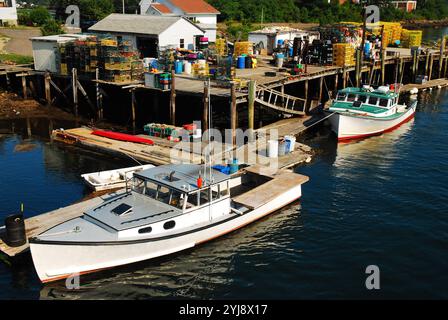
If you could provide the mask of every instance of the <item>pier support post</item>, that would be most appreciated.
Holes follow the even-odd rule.
[[[446,38],[444,37],[443,36],[441,40],[440,51],[439,64],[438,77],[441,78],[442,78],[442,71],[444,54],[446,43]]]
[[[175,76],[175,73],[173,69],[171,72],[171,78],[172,80],[171,85],[170,104],[170,116],[171,124],[174,125],[175,125],[176,117],[176,102],[175,104],[176,96]]]
[[[345,89],[346,88],[347,78],[347,73],[345,67],[343,68],[342,77],[342,89]]]
[[[442,78],[446,77],[447,73],[448,59],[448,57],[445,57],[444,61],[445,60],[444,68],[443,73],[443,74]]]
[[[24,74],[21,78],[22,87],[23,97],[25,100],[28,99],[27,88],[27,82],[26,77]]]
[[[96,76],[96,100],[97,112],[97,116],[98,120],[102,120],[103,118],[103,112],[102,99],[102,95],[100,89],[100,85],[98,81],[99,79],[99,68],[96,68],[95,74]]]
[[[428,75],[429,67],[430,54],[429,49],[426,54],[425,65],[425,75]]]
[[[72,87],[73,95],[74,111],[75,117],[78,117],[78,85],[77,74],[77,70],[78,69],[74,68],[72,70]]]
[[[49,73],[47,72],[46,71],[44,78],[45,93],[45,97],[48,107],[51,103],[51,89],[50,84],[51,78]]]
[[[309,79],[305,80],[305,89],[304,87],[305,94],[305,98],[304,96],[305,102],[304,109],[305,113],[308,113],[309,109],[308,93],[309,85],[309,80],[307,80]]]
[[[236,138],[237,118],[236,119],[237,114],[236,93],[236,87],[234,82],[232,82],[231,87],[231,91],[230,112],[231,129],[232,133],[232,142],[233,146],[236,146]]]
[[[432,76],[433,66],[434,61],[434,57],[433,54],[430,54],[429,72],[428,75],[428,81],[431,80]]]
[[[254,130],[254,126],[255,108],[256,87],[256,81],[252,79],[249,83],[248,100],[248,127],[250,130]]]
[[[337,93],[338,89],[338,83],[339,73],[337,73],[335,74],[334,87],[334,92],[333,96],[335,97]]]
[[[386,64],[385,66],[386,54],[386,48],[382,49],[381,58],[381,84],[384,85],[385,83],[385,70]]]
[[[359,88],[361,84],[361,53],[362,51],[358,48],[356,51],[356,64],[355,68],[356,72],[356,78],[355,76],[356,82],[356,87],[358,87]]]
[[[208,85],[205,81],[204,83],[204,87],[203,104],[203,123],[202,128],[203,132],[210,129],[208,119],[209,121],[209,90]]]
[[[132,124],[134,133],[135,133],[136,127],[136,111],[135,106],[136,108],[135,88],[133,88],[129,91],[131,91],[131,106]]]
[[[321,78],[320,76],[319,83],[319,91],[318,104],[321,104],[322,103],[323,93],[323,86],[324,76],[322,76]]]

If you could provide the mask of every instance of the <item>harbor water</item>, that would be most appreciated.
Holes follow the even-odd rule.
[[[312,178],[304,187],[302,200],[258,222],[197,248],[166,257],[81,277],[81,289],[72,291],[65,288],[64,282],[41,286],[34,271],[30,255],[26,254],[17,261],[0,263],[0,299],[20,298],[41,299],[63,298],[67,299],[202,298],[270,298],[274,299],[367,298],[448,298],[448,251],[448,205],[446,201],[448,190],[448,144],[448,90],[442,89],[420,94],[417,118],[390,133],[353,143],[337,144],[335,137],[325,128],[307,142],[317,148],[318,154],[313,163],[296,170]],[[21,202],[25,202],[25,214],[29,216],[61,207],[81,199],[88,193],[79,177],[80,173],[123,167],[132,163],[56,145],[41,136],[28,137],[23,134],[3,135],[0,140],[0,163],[2,170],[0,193],[1,218],[18,211]],[[379,266],[381,274],[381,290],[368,291],[365,286],[366,268],[369,264]]]

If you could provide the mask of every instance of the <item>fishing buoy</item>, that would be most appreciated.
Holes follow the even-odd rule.
[[[24,220],[22,212],[21,214],[16,214],[8,216],[5,220],[6,235],[6,239],[9,246],[14,247],[20,247],[26,243],[26,237]]]
[[[201,175],[200,174],[197,180],[197,186],[200,190],[202,188],[203,182]]]

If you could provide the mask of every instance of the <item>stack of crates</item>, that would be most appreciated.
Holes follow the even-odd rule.
[[[402,25],[398,22],[380,22],[381,25],[384,26],[383,32],[382,37],[383,35],[382,42],[383,48],[387,47],[388,45],[392,44],[396,41],[401,39],[402,29]]]
[[[150,136],[163,138],[176,137],[180,135],[181,128],[170,125],[161,124],[155,123],[151,123],[144,126],[144,132],[148,134]]]
[[[420,30],[411,30],[403,29],[401,38],[401,42],[402,46],[406,48],[417,47],[421,46],[422,38],[422,31]]]
[[[333,63],[334,65],[342,67],[347,66],[351,66],[355,65],[355,51],[354,47],[349,44],[345,43],[337,43],[333,44]]]
[[[238,57],[244,55],[253,55],[253,43],[251,42],[236,42],[235,45],[234,52],[234,56]]]
[[[222,38],[218,38],[217,40],[216,38],[215,48],[216,46],[216,51],[217,55],[222,56],[228,55],[227,54],[227,49],[226,40]]]

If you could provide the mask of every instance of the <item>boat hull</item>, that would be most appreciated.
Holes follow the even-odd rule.
[[[223,220],[214,222],[207,226],[194,229],[163,237],[105,243],[47,242],[34,239],[30,239],[30,246],[32,257],[37,274],[43,283],[65,279],[75,275],[79,275],[159,257],[191,248],[238,229],[272,213],[301,198],[301,186],[299,185],[289,190],[263,206],[241,215],[233,214]]]
[[[411,120],[415,116],[416,104],[410,107],[398,117],[391,119],[386,119],[369,117],[344,114],[342,113],[336,113],[329,117],[333,133],[334,131],[338,137],[338,141],[344,141],[364,138],[381,134],[395,129],[404,123]]]

